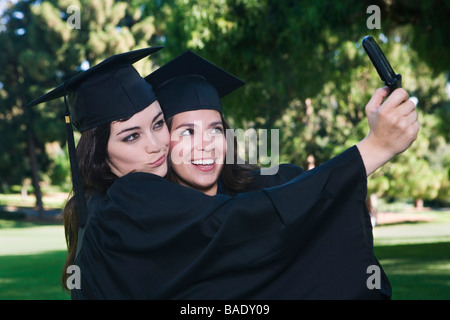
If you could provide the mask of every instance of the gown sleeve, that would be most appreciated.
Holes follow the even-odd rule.
[[[233,197],[222,195],[211,197],[199,192],[170,182],[151,174],[133,173],[118,179],[105,194],[93,197],[89,203],[89,216],[81,250],[76,262],[81,272],[81,289],[72,289],[72,299],[381,299],[390,297],[390,285],[380,268],[381,289],[368,289],[368,266],[381,267],[374,256],[370,221],[364,218],[368,214],[365,208],[365,171],[358,150],[354,147],[324,164],[297,177],[282,185],[245,193]]]
[[[277,186],[285,183],[301,174],[305,172],[303,168],[293,164],[280,164],[277,168],[277,172],[274,174],[266,174],[268,175],[261,174],[261,170],[258,171],[253,182],[248,189],[252,190],[257,190],[274,186]]]
[[[261,170],[256,170],[252,173],[254,178],[252,182],[246,188],[245,192],[260,190],[266,188],[283,184],[303,173],[304,169],[296,165],[287,163],[278,165],[276,169],[276,173],[272,174],[261,174]],[[236,196],[237,192],[232,191],[226,187],[221,178],[219,176],[218,184],[218,188],[217,192],[220,194],[224,194],[232,196]]]

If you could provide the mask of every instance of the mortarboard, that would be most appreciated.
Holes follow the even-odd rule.
[[[151,84],[157,96],[159,102],[166,118],[169,118],[176,114],[187,111],[202,109],[211,109],[222,111],[221,98],[245,84],[245,82],[219,67],[190,51],[187,51],[145,77],[145,80]]]
[[[69,108],[72,124],[81,132],[134,114],[143,109],[157,99],[151,88],[141,77],[132,64],[145,57],[161,49],[163,47],[152,47],[119,54],[112,56],[87,70],[70,78],[53,90],[28,104],[30,106],[58,98],[68,96]]]
[[[119,54],[110,57],[89,69],[68,79],[62,84],[46,94],[28,104],[29,107],[64,96],[66,111],[66,129],[70,162],[75,200],[79,217],[79,227],[83,228],[87,219],[87,208],[75,150],[72,124],[81,132],[118,120],[127,118],[144,109],[157,99],[150,85],[139,74],[132,64],[163,48],[161,47],[152,47]]]

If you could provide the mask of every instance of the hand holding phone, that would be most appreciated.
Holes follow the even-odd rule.
[[[372,36],[367,36],[362,39],[362,44],[365,50],[377,71],[380,77],[389,88],[391,93],[396,89],[401,87],[401,81],[402,79],[401,74],[396,74],[380,48]]]

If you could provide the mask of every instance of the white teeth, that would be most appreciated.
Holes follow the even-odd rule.
[[[193,159],[192,164],[197,165],[211,165],[215,162],[214,161],[213,159],[202,159],[200,160],[194,160]]]

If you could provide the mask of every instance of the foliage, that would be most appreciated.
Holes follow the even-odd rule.
[[[13,212],[5,211],[0,209],[0,219],[7,220],[21,220],[26,218],[26,214],[23,212]]]
[[[47,173],[49,177],[52,184],[55,185],[60,186],[62,191],[69,192],[72,185],[70,177],[67,173],[70,172],[70,164],[67,158],[69,158],[67,148],[63,149],[59,148],[59,145],[56,145],[57,148],[51,153],[51,157],[53,160],[52,164],[51,164]]]
[[[143,17],[133,9],[128,10],[126,2],[110,0],[81,1],[51,0],[47,1],[19,1],[3,12],[2,19],[6,22],[0,36],[0,56],[1,68],[5,71],[0,74],[0,133],[2,137],[0,148],[0,183],[6,185],[21,184],[24,178],[32,176],[35,189],[40,179],[38,173],[50,171],[55,183],[65,183],[70,174],[68,170],[63,178],[58,168],[67,170],[68,164],[62,164],[60,155],[51,160],[45,150],[45,143],[58,141],[61,145],[65,145],[64,118],[65,107],[60,98],[28,109],[26,104],[63,82],[67,78],[81,71],[83,62],[93,65],[113,54],[148,46],[154,30],[152,17]],[[67,9],[70,4],[84,9],[81,15],[81,29],[70,29],[66,21],[68,17]],[[141,62],[136,68],[149,72],[152,68],[151,60]]]
[[[434,122],[424,123],[421,135],[415,145],[424,145],[419,141],[431,139],[425,149],[416,147],[411,151],[399,156],[369,180],[369,191],[398,198],[411,197],[450,199],[449,191],[444,191],[449,179],[446,173],[449,141],[448,137],[448,96],[446,91],[448,64],[435,61],[426,49],[432,46],[434,54],[439,52],[445,62],[449,55],[444,48],[449,48],[445,27],[448,23],[443,12],[450,13],[448,2],[437,1],[430,4],[401,1],[374,1],[381,9],[383,30],[368,30],[366,25],[368,1],[325,2],[302,1],[195,1],[173,0],[160,5],[158,9],[162,14],[155,19],[161,21],[159,34],[165,34],[167,59],[188,48],[197,52],[247,81],[246,87],[224,99],[225,113],[236,128],[265,127],[280,129],[280,153],[282,162],[292,162],[307,167],[309,157],[313,156],[317,166],[362,139],[368,131],[363,108],[376,88],[383,85],[360,44],[361,38],[368,33],[375,36],[397,72],[402,73],[404,87],[419,100],[419,107],[424,116],[432,116]],[[431,42],[430,38],[439,39],[440,47]],[[425,18],[437,12],[435,21]],[[429,133],[427,126],[437,129]],[[410,175],[412,169],[418,174]]]
[[[45,1],[20,1],[2,14],[4,25],[0,35],[0,62],[5,71],[0,76],[0,133],[5,139],[0,142],[0,182],[4,184],[18,184],[31,173],[30,162],[24,159],[32,136],[40,170],[47,173],[57,184],[66,181],[60,173],[67,169],[60,158],[50,157],[45,151],[45,143],[56,141],[63,145],[65,140],[64,127],[62,123],[64,108],[61,101],[53,101],[24,111],[24,105],[80,70],[83,60],[93,65],[110,55],[145,46],[164,45],[165,49],[146,60],[136,64],[136,68],[144,75],[189,48],[246,81],[246,86],[223,99],[226,116],[234,128],[278,128],[280,132],[280,152],[282,162],[291,162],[308,167],[308,157],[314,156],[316,166],[362,139],[368,132],[364,109],[372,94],[382,83],[360,45],[363,36],[370,34],[376,38],[396,71],[402,74],[404,87],[418,99],[422,125],[420,136],[410,149],[374,174],[369,180],[369,191],[384,196],[433,199],[449,202],[450,102],[446,91],[450,62],[450,45],[447,33],[449,29],[450,1],[442,0],[427,2],[401,0],[385,1],[340,1],[208,0],[127,1],[49,0]],[[365,10],[371,4],[381,8],[381,30],[368,30],[366,23],[369,16]],[[81,8],[81,29],[67,28],[67,8],[71,3]]]

